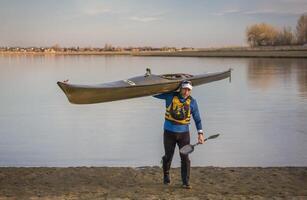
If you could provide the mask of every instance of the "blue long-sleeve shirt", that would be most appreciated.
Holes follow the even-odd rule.
[[[202,125],[201,118],[199,112],[197,103],[195,99],[191,97],[191,104],[190,102],[191,113],[193,117],[198,132],[202,132]],[[188,132],[189,130],[189,124],[184,125],[176,124],[175,124],[169,120],[165,119],[164,125],[164,129],[175,133],[181,133]],[[178,95],[180,101],[183,102],[186,100],[177,92],[172,92],[168,93],[165,93],[153,96],[154,97],[160,99],[164,99],[165,101],[166,108],[171,104],[174,96],[177,95]]]

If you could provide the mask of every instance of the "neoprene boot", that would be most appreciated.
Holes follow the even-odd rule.
[[[170,177],[169,173],[171,162],[166,156],[164,156],[162,157],[162,161],[163,167],[162,165],[163,171],[163,183],[168,185],[169,183],[170,185]]]
[[[181,175],[183,186],[187,186],[190,187],[189,183],[190,171],[190,160],[187,158],[181,161]]]

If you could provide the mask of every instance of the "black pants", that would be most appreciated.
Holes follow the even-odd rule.
[[[164,175],[169,175],[169,172],[176,144],[178,145],[179,149],[188,144],[190,144],[190,134],[189,132],[181,133],[173,133],[166,130],[164,130],[164,144],[165,154],[162,158],[163,162],[163,171]],[[181,163],[181,175],[183,184],[189,184],[190,170],[190,163],[189,156],[180,153]]]

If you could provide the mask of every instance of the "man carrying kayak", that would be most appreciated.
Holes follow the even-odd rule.
[[[198,143],[204,143],[204,134],[202,128],[201,120],[196,100],[190,96],[192,89],[192,83],[189,81],[185,81],[181,83],[180,92],[173,92],[160,94],[154,96],[155,98],[164,99],[166,103],[166,109],[164,127],[164,140],[163,138],[165,154],[162,158],[163,166],[163,183],[168,185],[170,182],[170,177],[169,173],[172,160],[176,144],[179,146],[179,149],[188,144],[190,144],[190,139],[189,126],[192,115],[195,122],[198,133]],[[190,171],[190,161],[188,156],[180,153],[181,163],[181,175],[183,186],[183,188],[190,189],[191,187],[189,183]]]

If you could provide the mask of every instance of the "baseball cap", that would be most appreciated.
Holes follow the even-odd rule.
[[[181,85],[181,88],[187,88],[191,90],[192,90],[193,86],[192,88],[192,84],[191,81],[183,81]]]

